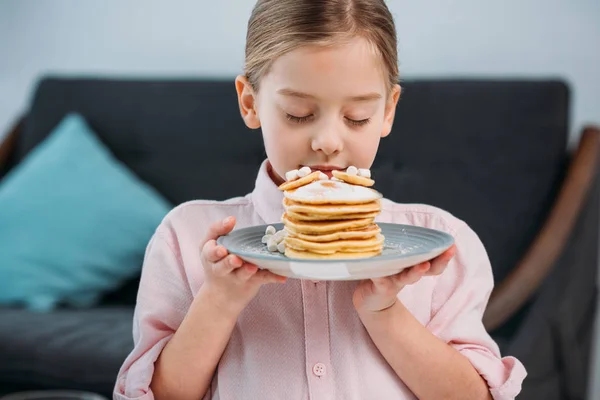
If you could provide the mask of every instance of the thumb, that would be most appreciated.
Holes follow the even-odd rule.
[[[236,220],[234,216],[229,216],[223,220],[212,223],[209,228],[206,236],[204,242],[204,244],[212,240],[216,240],[221,236],[225,235],[231,232],[235,226]]]

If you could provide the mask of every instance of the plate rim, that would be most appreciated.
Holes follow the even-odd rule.
[[[444,251],[452,246],[455,242],[454,237],[448,233],[437,229],[424,227],[416,225],[392,223],[380,222],[376,222],[383,231],[383,227],[388,226],[423,230],[440,235],[445,239],[445,243],[441,246],[425,251],[410,252],[405,254],[398,254],[382,255],[366,258],[332,259],[326,259],[322,260],[314,259],[304,259],[287,257],[278,253],[271,255],[260,254],[242,251],[233,251],[227,246],[222,243],[232,234],[249,230],[255,230],[262,227],[266,230],[267,226],[272,226],[279,230],[283,228],[283,223],[266,224],[256,225],[235,229],[227,235],[220,236],[217,240],[217,244],[224,246],[230,254],[236,255],[242,258],[251,258],[268,261],[277,262],[310,263],[315,263],[332,264],[341,262],[346,263],[382,262],[402,259],[440,251],[440,249],[444,249]]]

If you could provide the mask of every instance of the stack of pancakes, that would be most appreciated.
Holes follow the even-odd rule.
[[[333,259],[365,258],[382,254],[384,239],[380,229],[374,221],[381,210],[381,194],[370,188],[331,180],[318,180],[296,189],[285,191],[283,223],[287,234],[285,238],[285,255],[292,258]]]

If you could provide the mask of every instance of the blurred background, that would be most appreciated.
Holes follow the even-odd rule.
[[[593,277],[593,306],[580,322],[594,325],[596,299],[598,203],[594,198],[596,143],[593,138],[581,157],[577,157],[584,126],[600,125],[600,2],[596,0],[509,0],[502,2],[432,0],[422,1],[391,0],[387,2],[397,22],[401,79],[407,82],[406,105],[421,119],[413,124],[398,122],[400,132],[415,130],[415,140],[431,143],[437,141],[422,119],[436,119],[454,140],[465,140],[465,147],[498,160],[499,169],[480,178],[495,188],[509,170],[509,197],[540,198],[503,221],[491,222],[495,211],[501,214],[506,202],[493,205],[494,189],[481,197],[488,204],[472,215],[447,199],[438,199],[415,190],[413,198],[393,199],[428,202],[448,208],[477,227],[493,259],[511,266],[495,275],[500,281],[524,256],[561,199],[560,189],[568,188],[559,217],[574,220],[565,235],[569,238],[551,264],[555,271],[581,271],[573,266],[578,253],[591,257],[580,261],[583,280]],[[201,192],[185,189],[177,168],[165,173],[165,163],[188,170],[189,166],[171,142],[170,136],[183,140],[206,123],[190,126],[204,113],[219,113],[221,103],[235,123],[226,118],[207,123],[217,129],[243,130],[233,99],[233,78],[243,70],[246,25],[254,0],[193,1],[123,0],[86,1],[64,0],[0,0],[0,141],[6,143],[0,151],[0,172],[16,171],[29,152],[59,127],[68,132],[84,130],[97,133],[115,156],[131,168],[144,183],[119,194],[141,199],[147,207],[131,218],[140,224],[135,243],[115,251],[120,262],[130,262],[129,271],[102,270],[91,284],[82,277],[70,279],[73,285],[83,282],[105,293],[128,283],[128,296],[134,296],[140,253],[155,226],[170,206],[197,196],[216,198],[230,194],[216,188]],[[59,388],[89,390],[107,395],[108,379],[130,346],[131,301],[117,301],[81,296],[73,299],[76,311],[49,301],[48,296],[29,301],[26,314],[5,295],[5,308],[0,310],[0,329],[32,337],[15,345],[0,332],[0,393],[37,388]],[[75,198],[67,177],[63,188],[35,170],[30,162],[29,181],[44,182],[32,189],[13,176],[0,181],[0,243],[0,250],[13,253],[6,259],[0,253],[0,281],[4,280],[6,293],[18,285],[8,282],[22,270],[18,260],[24,260],[33,271],[43,271],[43,257],[36,257],[35,237],[23,225],[40,232],[29,207],[35,207],[42,219],[55,212],[31,200],[36,198],[50,208],[54,198],[60,205],[56,210],[79,205],[63,201],[68,192]],[[548,336],[524,333],[518,345],[502,347],[520,352],[548,339],[548,350],[542,352],[560,365],[567,365],[566,355],[584,351],[582,369],[533,372],[532,381],[545,381],[526,398],[600,399],[600,329],[588,329],[580,336],[573,332],[573,346],[592,332],[592,345],[560,350],[555,328],[548,328]],[[554,281],[545,277],[517,314],[514,327],[495,327],[499,339],[513,344],[525,325],[545,324],[531,317],[539,303],[561,295]],[[516,227],[505,230],[507,244],[522,223],[524,235],[512,243],[514,259],[503,259],[491,241],[503,228],[487,229],[494,224]],[[89,347],[102,347],[113,359],[96,364],[105,373],[81,378],[81,357],[91,357]],[[85,344],[68,342],[64,335],[85,325],[94,330],[109,330],[107,337]],[[591,185],[565,186],[566,182],[581,182],[567,173],[574,160],[594,173],[587,177]],[[73,353],[50,373],[32,365],[55,357],[67,345]],[[548,184],[526,196],[510,186],[521,177],[529,180],[522,185]],[[142,82],[180,81],[174,87],[146,88]],[[257,150],[247,165],[255,165],[260,158],[260,139],[250,139]],[[86,149],[89,144],[72,143],[65,132],[62,151],[69,147]],[[420,81],[429,97],[411,101],[410,93],[420,91]],[[83,211],[80,229],[97,222],[84,216],[101,211]],[[237,160],[215,159],[232,173]],[[84,120],[63,120],[68,111],[81,113]],[[146,122],[145,117],[164,113],[165,117],[157,123]],[[208,153],[206,140],[190,147]],[[118,199],[109,192],[98,192],[98,199]],[[470,125],[463,121],[477,113],[482,119]],[[39,162],[50,174],[51,156]],[[22,116],[27,116],[13,137],[9,135]],[[134,110],[125,117],[107,109]],[[561,233],[546,236],[553,243],[560,243]],[[69,282],[70,269],[56,271]],[[20,251],[11,241],[19,231]],[[119,210],[131,214],[122,197]],[[593,239],[584,250],[572,246]],[[2,193],[3,185],[12,184],[10,194]],[[60,235],[54,224],[47,235]],[[34,334],[40,326],[56,328]],[[35,347],[44,342],[52,343],[49,349]],[[151,166],[143,163],[151,156],[156,158]],[[113,82],[81,82],[91,78]],[[572,303],[573,310],[590,306]],[[144,137],[146,127],[155,133]],[[457,182],[463,177],[457,165]],[[489,217],[480,217],[488,206]],[[556,272],[558,282],[565,277]],[[518,158],[507,166],[511,156]]]
[[[0,127],[5,131],[23,109],[37,77],[46,73],[145,76],[233,77],[242,70],[247,19],[254,3],[250,0],[198,1],[110,0],[100,2],[65,0],[40,1],[28,0],[17,1],[1,0],[0,29],[2,61],[0,65],[0,88],[4,94],[0,100]],[[596,0],[539,0],[495,2],[437,0],[414,2],[398,0],[388,2],[397,24],[400,68],[402,78],[425,77],[560,77],[568,80],[573,90],[571,127],[598,120],[600,87],[597,70],[600,60],[598,48],[600,6]]]

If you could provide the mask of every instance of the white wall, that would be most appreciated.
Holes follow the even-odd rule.
[[[175,1],[153,0],[114,0],[92,1],[70,0],[0,0],[0,132],[5,132],[12,121],[23,111],[36,78],[47,72],[98,74],[141,75],[233,76],[242,69],[246,22],[254,0],[197,0]],[[401,69],[404,78],[438,76],[564,77],[572,84],[574,93],[572,130],[575,136],[582,123],[594,121],[600,124],[600,80],[598,73],[600,62],[600,2],[596,0],[510,0],[499,2],[472,0],[453,1],[449,0],[387,0],[398,25]]]

